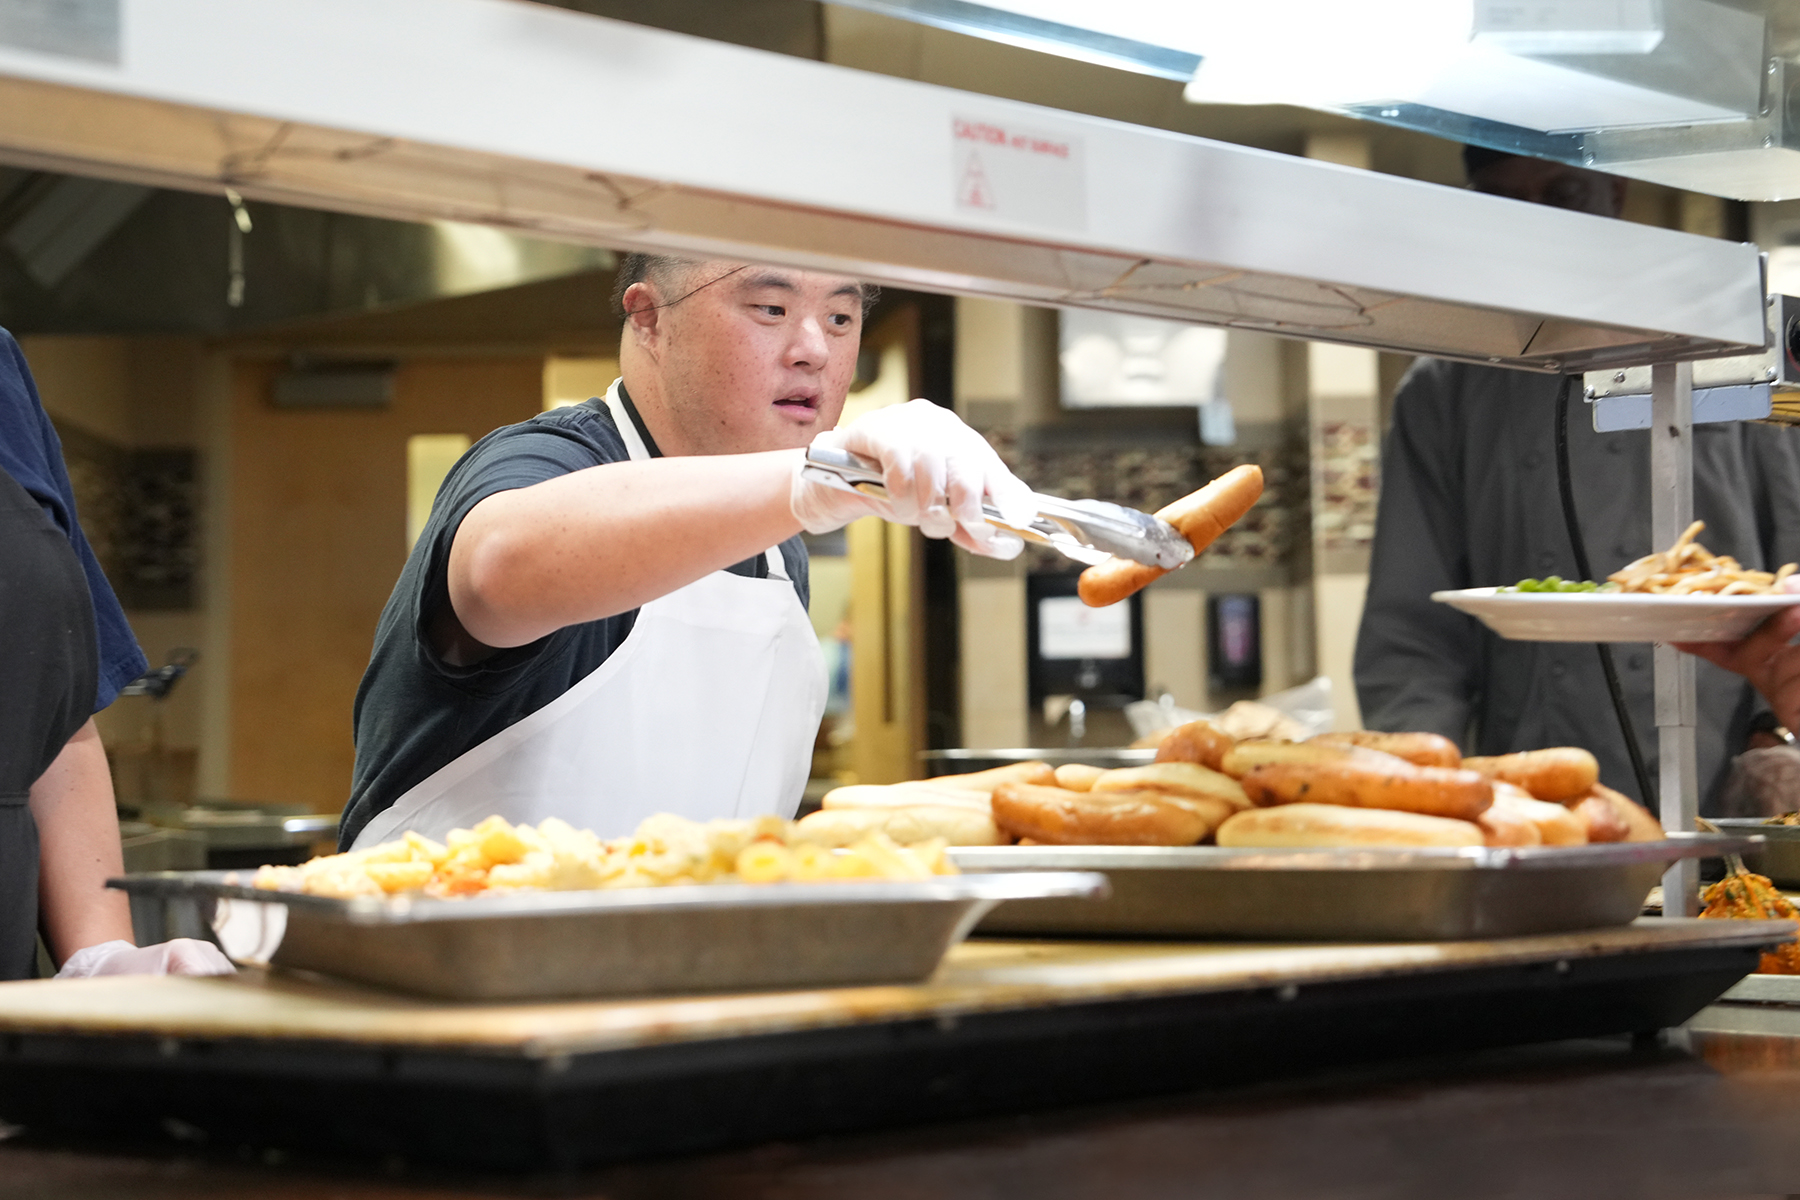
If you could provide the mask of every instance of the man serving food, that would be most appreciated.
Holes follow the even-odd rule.
[[[949,411],[922,399],[882,409],[835,429],[854,371],[870,288],[842,276],[748,264],[626,255],[615,292],[624,318],[618,379],[604,396],[489,433],[453,467],[383,614],[355,707],[356,765],[339,844],[374,845],[412,829],[436,838],[497,813],[517,823],[559,817],[607,837],[627,833],[654,812],[700,819],[795,812],[827,691],[822,658],[807,615],[807,556],[799,532],[827,533],[867,514],[913,525],[977,553],[1012,558],[1022,543],[982,520],[983,497],[1014,525],[1031,521],[1031,495],[982,438]],[[837,489],[802,472],[811,444],[850,451],[880,464],[886,498]]]

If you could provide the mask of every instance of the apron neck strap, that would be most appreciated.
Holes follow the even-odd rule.
[[[653,457],[629,412],[621,395],[622,379],[616,379],[608,388],[603,400],[612,416],[615,425],[632,461],[646,461]]]

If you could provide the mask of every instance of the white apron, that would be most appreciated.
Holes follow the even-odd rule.
[[[828,693],[823,658],[809,619],[774,547],[767,554],[771,577],[757,580],[720,570],[640,608],[631,632],[603,664],[555,700],[460,756],[412,788],[366,825],[354,842],[359,848],[394,839],[410,828],[440,841],[451,828],[471,826],[490,814],[533,825],[552,815],[605,837],[625,836],[652,813],[670,812],[697,819],[795,813],[809,775],[811,752]],[[605,399],[633,461],[650,457],[613,384]]]

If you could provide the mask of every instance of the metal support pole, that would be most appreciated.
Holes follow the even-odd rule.
[[[1692,366],[1688,363],[1654,365],[1652,373],[1651,477],[1653,549],[1669,547],[1693,520],[1692,453]],[[1693,831],[1698,813],[1698,788],[1695,734],[1696,714],[1695,659],[1659,642],[1654,651],[1655,718],[1658,731],[1661,820],[1666,831]],[[1664,916],[1694,917],[1698,911],[1698,863],[1690,858],[1674,865],[1663,875]]]

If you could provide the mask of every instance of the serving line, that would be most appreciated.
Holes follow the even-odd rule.
[[[1790,922],[1651,920],[1611,930],[1447,944],[1297,946],[989,941],[962,944],[926,984],[610,1001],[470,1005],[404,997],[287,974],[251,971],[235,978],[124,978],[0,985],[0,1119],[53,1135],[164,1137],[170,1122],[222,1146],[292,1136],[309,1149],[537,1169],[1177,1091],[1405,1056],[1652,1029],[1680,1024],[1752,969],[1763,946],[1792,937]]]

